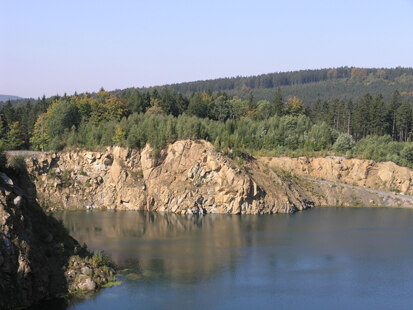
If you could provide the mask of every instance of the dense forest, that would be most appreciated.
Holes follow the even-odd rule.
[[[339,68],[312,70],[266,74],[256,76],[227,78],[176,84],[164,86],[188,96],[194,92],[211,92],[215,94],[218,92],[225,92],[230,96],[237,96],[246,100],[251,92],[256,100],[271,100],[275,89],[280,87],[285,97],[296,96],[302,99],[305,105],[310,105],[318,99],[325,100],[337,99],[346,100],[357,98],[367,93],[374,95],[381,93],[386,100],[390,100],[392,94],[396,89],[404,96],[413,96],[413,68],[376,69],[342,67]]]
[[[311,103],[305,104],[303,98],[297,95],[285,95],[282,87],[272,88],[268,99],[257,99],[251,90],[240,96],[218,89],[220,84],[196,84],[198,89],[192,92],[191,83],[174,86],[146,89],[131,89],[109,92],[102,89],[97,93],[45,98],[17,103],[7,102],[0,111],[0,144],[3,149],[59,150],[70,147],[93,148],[110,145],[126,145],[132,147],[142,147],[149,142],[157,152],[168,143],[184,138],[205,139],[213,143],[217,149],[239,159],[243,151],[275,155],[286,154],[291,156],[307,154],[314,155],[324,155],[330,152],[379,160],[391,160],[401,165],[413,167],[413,112],[411,96],[405,91],[394,90],[388,99],[381,93],[364,93],[360,96],[352,95],[347,100],[332,96],[329,100],[318,97]],[[367,80],[370,74],[381,75],[389,81],[413,75],[412,69],[357,69],[342,68],[336,69],[277,74],[278,80],[271,79],[271,84],[308,85],[337,78],[355,79],[356,74]],[[257,84],[262,76],[245,78]],[[346,94],[353,94],[353,89],[349,88]],[[205,87],[214,85],[212,89],[205,91]]]

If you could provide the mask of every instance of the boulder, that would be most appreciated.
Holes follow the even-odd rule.
[[[76,284],[76,286],[78,290],[83,291],[94,291],[96,288],[96,284],[89,276],[82,274],[78,276],[77,286]]]
[[[89,275],[91,271],[92,270],[88,267],[86,266],[81,268],[81,273],[84,275]]]

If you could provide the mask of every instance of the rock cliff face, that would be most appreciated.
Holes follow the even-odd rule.
[[[347,159],[340,157],[313,158],[303,157],[298,158],[280,157],[275,157],[273,158],[260,158],[262,163],[281,168],[289,171],[293,174],[342,183],[393,192],[399,192],[409,195],[413,195],[413,171],[408,168],[399,166],[392,162],[375,162],[371,160]]]
[[[413,207],[413,200],[408,196],[387,194],[371,190],[375,189],[391,192],[397,191],[407,194],[413,194],[413,189],[411,185],[413,174],[412,170],[398,166],[393,163],[376,163],[372,161],[334,157],[320,158],[261,158],[257,160],[245,155],[241,166],[226,156],[217,152],[209,142],[201,141],[182,140],[171,144],[155,157],[149,145],[142,150],[113,147],[100,152],[89,152],[81,150],[58,153],[41,153],[33,157],[27,157],[26,162],[38,191],[38,199],[42,207],[53,209],[81,209],[88,208],[145,210],[183,214],[227,213],[236,214],[255,214],[288,213],[314,206],[386,206]]]
[[[49,208],[99,208],[147,210],[185,214],[216,213],[249,214],[280,213],[289,213],[313,206],[305,190],[292,180],[283,180],[273,171],[251,158],[245,158],[242,169],[229,158],[215,151],[213,145],[205,141],[182,140],[172,144],[155,156],[149,145],[140,150],[115,147],[107,149],[103,152],[72,151],[55,154],[48,153],[26,159],[28,169],[34,177],[40,203]]]
[[[0,179],[0,309],[11,309],[21,307],[27,307],[44,299],[54,297],[60,294],[65,294],[71,290],[94,290],[108,281],[114,271],[108,267],[103,270],[99,264],[92,264],[96,261],[102,262],[101,256],[92,256],[72,238],[68,234],[62,225],[54,218],[46,215],[37,203],[33,194],[35,190],[28,178],[27,174],[21,174],[16,178],[11,179],[1,171]],[[88,267],[90,274],[82,275],[82,267]]]

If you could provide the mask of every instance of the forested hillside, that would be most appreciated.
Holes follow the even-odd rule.
[[[7,102],[5,101],[12,100],[19,100],[23,99],[23,98],[16,96],[12,95],[8,95],[0,94],[0,103]]]
[[[282,154],[295,155],[331,152],[380,160],[391,160],[399,164],[413,167],[413,112],[411,95],[413,86],[406,86],[411,83],[412,69],[374,69],[341,68],[328,70],[303,71],[274,75],[272,82],[265,82],[263,76],[258,77],[215,80],[223,83],[212,84],[197,82],[150,89],[130,89],[108,92],[102,89],[98,93],[28,100],[16,105],[10,101],[2,107],[0,114],[0,143],[3,149],[15,149],[58,150],[67,147],[95,148],[100,146],[117,144],[140,148],[149,142],[157,151],[167,143],[184,138],[205,139],[215,144],[216,148],[229,153],[238,158],[243,150],[253,153],[262,152],[277,155]],[[335,89],[326,88],[321,94],[330,99],[324,100],[319,96],[309,104],[304,103],[309,100],[299,89],[315,92],[321,83],[344,83],[341,89],[348,99],[327,95],[339,93]],[[404,84],[400,89],[391,89],[393,93],[384,95],[377,89],[368,93],[361,85],[378,85],[383,82],[395,88]],[[276,81],[284,86],[269,89],[249,88],[251,86],[274,85]],[[258,99],[252,89],[268,93],[267,99]],[[201,91],[207,85],[214,86],[210,91]],[[282,87],[289,87],[291,93],[285,94]],[[224,86],[233,88],[227,91],[217,89]],[[242,95],[234,95],[239,86]],[[200,91],[191,92],[196,84]]]
[[[345,100],[357,98],[367,93],[374,95],[381,93],[387,101],[390,99],[392,93],[397,89],[404,96],[413,96],[413,68],[375,69],[341,67],[340,68],[315,70],[304,70],[292,72],[265,74],[256,76],[244,77],[225,78],[168,85],[166,87],[184,94],[189,95],[194,92],[211,92],[213,93],[225,91],[229,96],[237,96],[246,99],[252,91],[255,99],[260,100],[265,99],[270,101],[276,88],[280,87],[283,93],[286,97],[293,96],[297,96],[303,99],[304,104],[310,105],[318,99],[324,100],[339,99],[345,99]]]

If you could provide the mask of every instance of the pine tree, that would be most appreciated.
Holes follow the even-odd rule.
[[[398,90],[396,90],[395,92],[394,90],[388,109],[388,117],[391,123],[391,133],[393,140],[397,140],[397,136],[396,117],[398,108],[401,106],[402,102],[401,96]]]
[[[273,99],[273,115],[277,115],[280,116],[283,114],[284,110],[284,105],[282,92],[280,87],[278,87]]]
[[[396,125],[399,132],[399,140],[402,141],[407,141],[408,138],[412,128],[413,114],[411,105],[407,102],[405,102],[397,109],[396,114]]]
[[[22,149],[23,146],[25,142],[24,130],[18,121],[12,123],[9,127],[9,131],[7,135],[7,145],[8,149],[17,150]]]
[[[354,106],[352,100],[350,99],[347,104],[346,108],[347,124],[347,135],[350,135],[352,132],[352,119]]]

